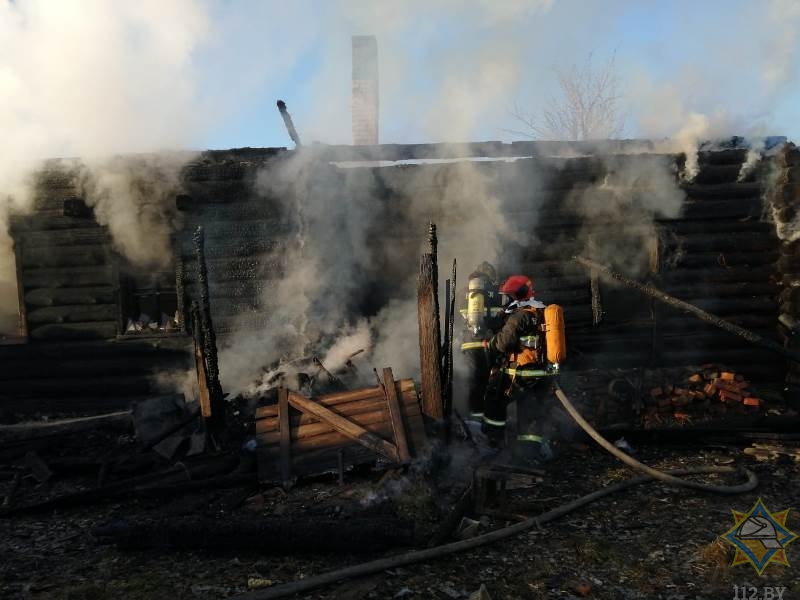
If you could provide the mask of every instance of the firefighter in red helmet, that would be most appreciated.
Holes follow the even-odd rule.
[[[541,416],[542,404],[549,386],[547,379],[558,372],[558,365],[548,362],[548,353],[545,347],[546,328],[545,309],[551,310],[534,297],[534,287],[531,279],[523,275],[514,275],[504,280],[499,290],[504,302],[507,317],[502,327],[488,342],[487,346],[493,365],[488,381],[484,405],[483,430],[494,445],[501,445],[505,438],[507,405],[511,400],[517,400],[517,435],[512,450],[523,458],[545,460],[552,458],[552,452],[548,439],[534,430],[535,421]]]

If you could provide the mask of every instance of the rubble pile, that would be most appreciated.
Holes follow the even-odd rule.
[[[650,389],[644,400],[644,408],[642,415],[644,427],[650,427],[662,423],[665,418],[671,418],[676,422],[686,424],[697,418],[704,418],[710,416],[721,416],[727,413],[738,414],[758,414],[764,408],[764,401],[750,389],[750,384],[742,375],[715,364],[704,364],[699,370],[689,370],[690,374],[682,380],[672,380],[666,379],[660,384]]]

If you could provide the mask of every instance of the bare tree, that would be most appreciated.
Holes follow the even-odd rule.
[[[533,138],[556,140],[595,140],[616,138],[623,132],[624,120],[620,112],[620,98],[616,73],[615,55],[597,68],[594,64],[590,53],[583,65],[574,65],[568,69],[556,69],[560,95],[551,98],[547,107],[539,114],[525,112],[516,105],[512,115],[525,126],[525,130],[508,130],[512,132]]]

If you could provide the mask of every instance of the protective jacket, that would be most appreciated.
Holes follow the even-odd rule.
[[[495,354],[496,362],[500,363],[505,373],[514,377],[541,377],[547,375],[544,345],[544,304],[534,300],[524,302],[524,306],[511,307],[512,312],[508,317],[505,324],[490,342],[490,350]]]

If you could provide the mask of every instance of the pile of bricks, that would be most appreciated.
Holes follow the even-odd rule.
[[[689,422],[693,417],[708,413],[720,415],[729,412],[754,412],[762,409],[763,401],[750,392],[748,383],[742,375],[712,364],[706,364],[677,383],[666,382],[649,390],[649,397],[645,401],[646,408],[644,413],[645,423],[660,422],[663,417],[670,416],[679,422]]]

